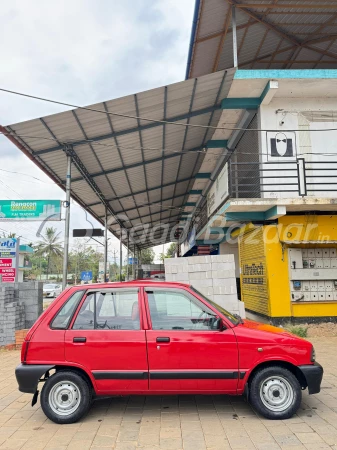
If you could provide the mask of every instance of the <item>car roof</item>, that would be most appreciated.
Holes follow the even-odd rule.
[[[84,286],[87,289],[94,288],[92,289],[102,288],[107,289],[115,287],[121,288],[121,287],[125,288],[130,287],[147,287],[151,286],[156,287],[169,287],[174,288],[185,287],[190,287],[189,284],[180,283],[176,282],[154,281],[145,279],[137,280],[122,282],[117,282],[95,283],[83,285],[76,285],[71,287],[70,289],[74,289],[78,290],[83,289]]]

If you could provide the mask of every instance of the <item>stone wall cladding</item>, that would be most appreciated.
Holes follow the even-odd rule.
[[[0,346],[6,346],[10,344],[15,344],[15,331],[30,328],[41,314],[43,310],[43,283],[37,282],[23,282],[21,283],[0,283]]]

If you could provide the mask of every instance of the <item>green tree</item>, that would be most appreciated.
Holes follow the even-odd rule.
[[[166,258],[170,258],[174,257],[177,249],[177,244],[174,242],[172,242],[168,248],[165,255]]]
[[[164,260],[166,257],[167,256],[163,253],[160,253],[159,255],[159,259],[162,264],[164,264]]]
[[[75,241],[74,250],[69,253],[69,272],[74,273],[75,283],[79,282],[81,271],[92,271],[93,275],[93,280],[96,281],[98,276],[99,264],[100,261],[103,261],[104,257],[102,253],[98,252],[91,246],[87,246],[79,239]]]
[[[14,238],[16,237],[16,233],[10,232],[6,233],[8,232],[3,232],[2,234],[3,238]]]
[[[47,267],[47,259],[42,255],[38,255],[35,249],[34,253],[29,255],[29,259],[32,264],[32,269],[28,271],[29,270],[25,271],[25,275],[29,278],[37,279],[41,279],[41,274],[46,273]]]
[[[37,256],[43,256],[47,258],[47,280],[49,275],[52,262],[56,263],[62,258],[63,254],[63,249],[61,244],[59,240],[59,237],[61,233],[57,233],[57,229],[52,227],[47,227],[44,235],[41,240],[37,243],[36,252]]]
[[[152,264],[154,260],[155,256],[155,253],[153,249],[151,248],[147,248],[149,249],[145,249],[141,250],[139,257],[139,263],[142,264]]]

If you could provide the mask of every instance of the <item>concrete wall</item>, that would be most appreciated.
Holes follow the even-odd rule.
[[[304,158],[307,163],[307,169],[314,169],[314,173],[307,174],[307,183],[317,183],[308,185],[307,196],[323,198],[336,198],[336,178],[336,164],[330,164],[331,161],[337,163],[337,157],[335,149],[335,144],[337,137],[337,131],[325,131],[329,129],[335,130],[335,120],[337,109],[337,99],[324,96],[317,98],[303,98],[300,93],[300,88],[298,88],[298,96],[287,98],[274,97],[268,105],[262,105],[259,109],[259,128],[263,130],[278,130],[273,132],[259,132],[261,169],[268,168],[269,170],[260,172],[261,177],[269,176],[274,178],[266,178],[261,182],[261,186],[265,183],[264,191],[274,191],[264,193],[261,198],[290,198],[299,197],[298,192],[290,192],[295,190],[296,186],[286,185],[290,183],[297,183],[297,176],[295,171],[297,167],[295,162],[296,158]],[[270,138],[281,132],[287,138],[292,140],[294,158],[286,156],[278,158],[272,158],[270,154],[269,145]],[[282,166],[281,162],[294,161],[293,165],[287,164]],[[292,175],[292,178],[282,178],[282,174],[286,176]],[[322,175],[331,177],[329,178],[321,178]],[[293,132],[284,130],[302,130]],[[318,166],[314,161],[322,163]],[[322,131],[311,132],[313,129]],[[330,182],[332,187],[325,184]],[[291,173],[288,169],[295,169]],[[319,169],[325,170],[323,174]]]
[[[15,343],[15,331],[21,329],[30,328],[42,312],[43,308],[43,287],[42,283],[36,282],[21,282],[16,283],[0,283],[0,346]]]
[[[244,304],[238,300],[237,294],[234,255],[230,254],[227,255],[198,256],[183,258],[173,258],[165,259],[165,273],[166,281],[180,282],[190,284],[207,297],[226,309],[233,313],[237,313],[245,318]]]

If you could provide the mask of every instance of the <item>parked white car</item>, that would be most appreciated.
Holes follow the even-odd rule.
[[[43,296],[49,298],[56,298],[62,291],[62,286],[59,284],[45,284],[43,287]]]

